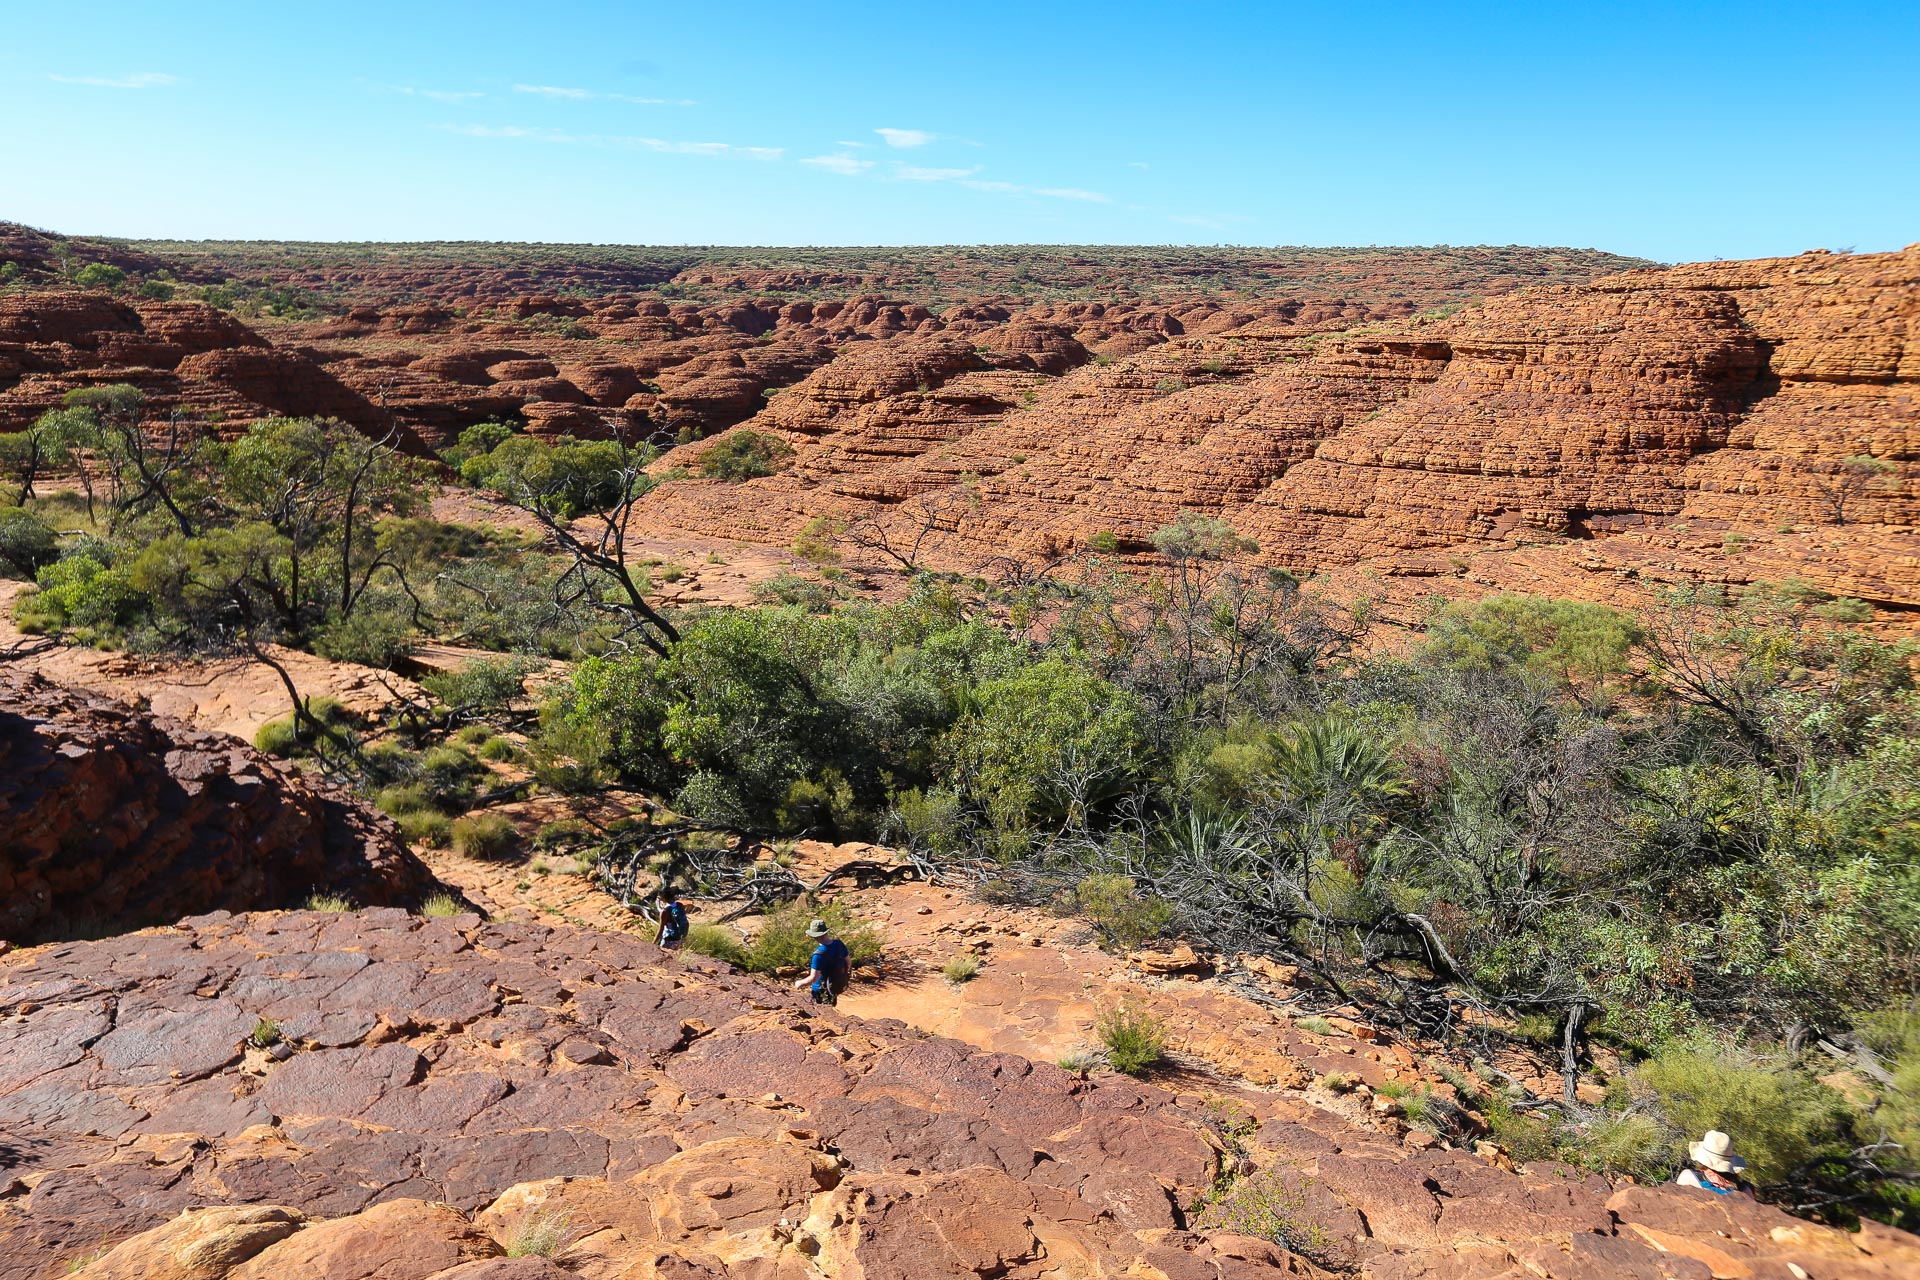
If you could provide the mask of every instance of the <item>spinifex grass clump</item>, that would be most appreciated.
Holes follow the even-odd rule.
[[[947,982],[956,986],[969,982],[978,975],[981,965],[977,956],[968,953],[953,957],[943,965],[941,972]]]
[[[494,860],[508,858],[520,851],[522,842],[518,830],[510,820],[500,814],[470,814],[453,821],[450,841],[457,852],[476,859]]]
[[[1106,1051],[1108,1063],[1116,1071],[1135,1076],[1143,1075],[1164,1060],[1166,1048],[1163,1026],[1151,1013],[1136,1002],[1129,1000],[1100,1012],[1096,1020],[1096,1029]]]

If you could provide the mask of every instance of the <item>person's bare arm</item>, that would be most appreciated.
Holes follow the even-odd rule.
[[[817,969],[809,969],[808,973],[793,985],[793,989],[800,989],[808,987],[820,981],[822,977]]]

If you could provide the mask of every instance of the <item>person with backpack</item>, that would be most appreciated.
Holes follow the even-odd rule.
[[[851,954],[844,942],[832,937],[825,921],[816,917],[808,927],[805,934],[818,943],[809,961],[809,973],[794,984],[795,989],[809,988],[814,1002],[832,1005],[837,1004],[837,998],[849,985],[851,974]]]
[[[670,889],[663,889],[658,900],[658,927],[655,945],[668,949],[676,949],[685,942],[690,928],[688,913],[676,894]]]

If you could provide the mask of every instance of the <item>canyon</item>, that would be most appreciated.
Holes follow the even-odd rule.
[[[682,475],[726,432],[752,431],[791,448],[776,475],[739,482],[683,477],[650,495],[634,523],[646,536],[782,549],[822,517],[919,544],[926,567],[972,572],[999,555],[1043,565],[1105,546],[1123,563],[1152,560],[1151,533],[1185,511],[1222,518],[1257,544],[1266,563],[1325,579],[1411,620],[1434,601],[1511,590],[1633,604],[1669,587],[1789,582],[1868,605],[1880,624],[1902,630],[1920,597],[1920,548],[1910,491],[1916,446],[1920,249],[1659,268],[1565,250],[1278,251],[1207,262],[1206,251],[850,251],[529,250],[520,263],[490,246],[95,245],[152,280],[245,279],[262,297],[297,297],[309,316],[261,313],[244,322],[205,304],[54,290],[50,240],[16,228],[0,244],[31,286],[0,293],[0,426],[18,429],[76,385],[130,380],[157,405],[236,426],[276,412],[333,415],[424,455],[478,420],[510,420],[537,434],[657,440],[671,446],[654,471]]]
[[[1455,1102],[1501,1078],[1555,1093],[1558,1068],[1533,1049],[1481,1064],[1360,1017],[1305,1017],[1300,972],[1264,956],[1198,954],[1187,944],[1120,954],[1060,912],[981,901],[978,885],[917,873],[843,886],[837,897],[886,931],[888,956],[831,1009],[717,959],[653,946],[651,925],[569,859],[497,862],[408,847],[393,822],[341,788],[237,742],[286,709],[285,689],[258,664],[98,652],[34,639],[0,624],[0,1280],[252,1280],[273,1275],[351,1280],[878,1280],[927,1276],[1172,1280],[1358,1276],[1381,1280],[1888,1280],[1920,1271],[1920,1238],[1870,1221],[1843,1231],[1746,1199],[1635,1183],[1501,1150],[1470,1115],[1446,1133],[1411,1126],[1396,1098],[1415,1088]],[[660,445],[630,543],[688,566],[657,598],[672,607],[750,602],[756,580],[814,571],[795,544],[852,528],[853,590],[889,591],[909,572],[1154,567],[1156,530],[1190,514],[1222,520],[1258,548],[1249,555],[1413,626],[1438,602],[1515,591],[1644,607],[1666,589],[1781,586],[1846,603],[1848,621],[1897,636],[1920,610],[1920,536],[1911,486],[1920,449],[1920,249],[1665,267],[1572,249],[1194,250],[1168,249],[680,250],[594,246],[338,246],[106,241],[1,225],[0,430],[20,431],[78,387],[134,383],[156,423],[176,415],[229,435],[276,414],[330,416],[428,461],[476,422]],[[1171,1062],[1147,1081],[1072,1062],[1105,1011],[1126,1000],[1168,1027]],[[387,672],[276,650],[291,679],[375,721],[420,687]],[[658,800],[605,787],[589,798],[512,791],[489,809],[527,830],[572,814],[651,818]],[[700,476],[705,451],[748,432],[785,446],[770,474],[734,481]],[[804,839],[787,852],[808,880],[891,851]],[[436,515],[528,532],[484,494],[449,488]],[[1264,1239],[1205,1212],[1234,1187],[1264,1195]],[[78,261],[121,273],[108,287],[76,288]],[[941,976],[956,957],[979,965],[965,984]]]

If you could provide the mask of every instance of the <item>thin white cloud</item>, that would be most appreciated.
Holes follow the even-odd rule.
[[[835,142],[834,145],[845,148],[862,149],[869,149],[873,144],[862,141],[855,141],[841,140]]]
[[[484,97],[483,93],[476,91],[452,91],[403,86],[394,90],[405,95],[420,97],[443,103],[456,103],[478,99]]]
[[[924,146],[934,141],[938,135],[930,132],[913,129],[880,128],[873,130],[889,147],[909,149]]]
[[[973,176],[980,170],[938,169],[896,165],[895,176],[920,181],[952,181],[965,188],[984,192],[1098,203],[1111,203],[1111,197],[1103,193],[1079,188],[1055,187],[1031,187],[1002,180],[981,179]]]
[[[144,89],[170,86],[183,83],[181,78],[167,73],[151,72],[140,72],[118,77],[49,75],[49,80],[64,84],[115,89]]]
[[[587,100],[597,96],[590,91],[578,88],[524,84],[514,84],[513,89],[517,93],[573,100]]]
[[[863,160],[848,154],[831,154],[802,158],[799,162],[845,176],[853,176],[873,167],[876,162],[869,160]]]
[[[509,139],[530,139],[561,143],[575,143],[582,139],[559,131],[521,126],[496,126],[476,124],[462,125],[440,125],[436,127],[442,131],[476,138]]]
[[[894,170],[895,176],[905,180],[927,182],[949,181],[968,178],[979,171],[979,167],[969,168],[943,168],[897,165]]]
[[[577,87],[524,84],[515,84],[512,89],[517,93],[570,101],[613,101],[636,105],[666,105],[689,106],[698,105],[691,99],[669,99],[657,97],[646,97],[615,93],[603,93]]]
[[[1126,167],[1137,169],[1145,171],[1150,169],[1150,163],[1141,161],[1126,162]]]
[[[668,140],[645,136],[590,134],[575,134],[546,128],[510,125],[438,125],[441,131],[478,138],[495,139],[521,139],[559,144],[645,150],[666,154],[709,156],[733,156],[765,161],[779,160],[784,154],[783,148],[738,145],[722,142]]]

